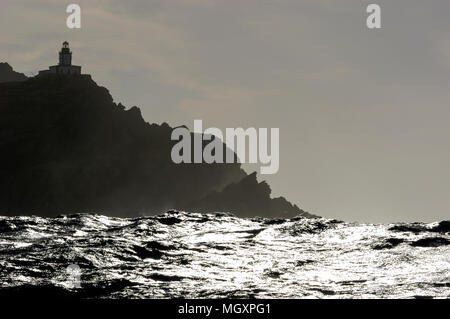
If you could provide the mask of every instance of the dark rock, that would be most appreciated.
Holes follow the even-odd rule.
[[[0,64],[0,83],[7,82],[16,82],[25,81],[27,78],[24,74],[16,72],[13,69],[8,63],[2,62]]]
[[[170,208],[205,212],[224,211],[240,216],[291,217],[298,215],[310,216],[283,198],[270,199],[270,188],[265,182],[257,183],[255,174],[247,175],[238,163],[230,164],[173,164],[170,155],[174,143],[171,139],[172,128],[166,123],[159,125],[145,123],[137,106],[127,110],[121,103],[116,104],[106,88],[98,86],[89,75],[67,76],[49,74],[19,82],[0,83],[0,167],[0,215],[25,215],[56,216],[62,214],[100,212],[105,215],[126,217],[131,216],[158,214]],[[12,72],[3,64],[4,76]],[[179,222],[168,218],[160,223]]]
[[[222,191],[217,191],[213,192],[201,199],[192,203],[192,205],[187,208],[200,212],[222,211],[239,212],[239,216],[248,217],[254,216],[267,217],[290,218],[299,215],[305,217],[316,217],[308,213],[291,204],[284,197],[270,198],[271,191],[270,186],[265,182],[257,182],[256,171],[238,182],[232,183],[224,188]]]

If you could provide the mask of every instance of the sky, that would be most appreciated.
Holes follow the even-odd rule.
[[[57,63],[58,53],[63,41],[69,41],[73,54],[73,63],[82,66],[82,72],[91,74],[97,83],[108,88],[115,101],[128,106],[139,105],[146,121],[153,123],[166,122],[173,126],[186,125],[192,129],[194,119],[202,119],[204,127],[280,128],[280,168],[277,174],[257,176],[269,183],[275,196],[283,196],[303,209],[324,217],[358,222],[438,221],[450,218],[450,103],[450,2],[446,0],[370,0],[126,0],[72,0],[81,6],[81,29],[68,29],[66,7],[70,2],[51,0],[2,0],[0,6],[0,61],[9,62],[15,70],[30,75]],[[370,30],[366,27],[366,8],[371,2],[381,5],[382,29]],[[259,170],[257,166],[244,165],[246,171]]]

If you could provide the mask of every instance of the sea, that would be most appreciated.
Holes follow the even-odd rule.
[[[177,211],[169,211],[161,215],[131,218],[108,217],[101,214],[76,214],[47,218],[32,216],[0,217],[0,296],[46,295],[59,297],[94,298],[334,298],[450,298],[450,222],[377,224],[349,223],[333,219],[317,218],[309,219],[300,217],[289,219],[240,218],[228,213],[201,214]]]

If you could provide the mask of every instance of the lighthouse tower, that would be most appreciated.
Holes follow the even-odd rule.
[[[72,57],[72,52],[70,51],[69,44],[67,41],[65,41],[59,53],[59,65],[69,66],[71,65]]]
[[[70,75],[81,75],[81,66],[72,65],[72,53],[69,47],[69,43],[66,41],[62,43],[62,47],[59,53],[59,61],[58,65],[50,66],[48,70],[39,71],[39,75],[51,74]]]

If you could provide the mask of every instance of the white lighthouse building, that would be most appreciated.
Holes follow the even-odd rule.
[[[48,70],[39,71],[39,75],[51,74],[72,75],[77,75],[81,74],[81,66],[72,65],[72,53],[70,50],[68,41],[65,41],[59,53],[59,61],[58,65],[50,66]]]

